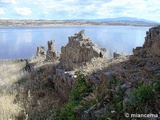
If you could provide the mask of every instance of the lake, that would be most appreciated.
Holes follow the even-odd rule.
[[[66,45],[68,41],[68,36],[75,35],[73,34],[84,29],[85,31],[86,36],[90,38],[93,42],[97,44],[101,47],[107,48],[107,52],[108,54],[110,50],[114,52],[115,51],[123,52],[127,54],[132,54],[132,49],[136,47],[136,46],[140,46],[143,45],[145,39],[144,38],[146,35],[146,31],[150,28],[148,27],[126,26],[57,26],[53,27],[10,27],[0,28],[0,59],[9,59],[30,58],[36,55],[36,47],[41,45],[45,45],[47,50],[47,41],[50,40],[55,40],[55,47],[59,52],[62,45]]]

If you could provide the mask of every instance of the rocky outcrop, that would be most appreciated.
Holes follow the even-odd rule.
[[[52,61],[50,60],[55,60],[59,59],[60,55],[61,54],[54,49],[54,44],[55,40],[52,40],[48,41],[48,49],[46,53],[45,46],[41,46],[37,47],[36,56],[36,58],[43,58],[43,60]]]
[[[117,59],[118,58],[122,56],[126,56],[125,55],[124,53],[120,53],[116,51],[117,52],[113,52],[113,58]]]
[[[79,69],[84,77],[85,75],[87,85],[93,88],[91,92],[86,94],[86,95],[80,103],[82,106],[87,105],[95,100],[96,100],[96,103],[92,103],[94,104],[88,108],[84,109],[79,109],[79,111],[75,111],[83,119],[105,119],[107,115],[112,115],[114,120],[119,118],[119,114],[117,110],[117,105],[124,109],[128,110],[127,109],[126,103],[132,103],[132,91],[138,88],[138,84],[142,82],[148,84],[153,82],[153,78],[159,80],[160,78],[160,67],[159,69],[160,61],[160,26],[156,27],[150,28],[146,35],[145,42],[142,47],[136,47],[133,51],[133,55],[129,56],[125,56],[122,54],[115,52],[113,53],[114,58],[106,61],[103,60],[106,54],[106,50],[93,43],[90,39],[86,37],[83,30],[73,36],[68,37],[69,41],[67,45],[62,47],[61,49],[60,64],[53,67],[52,73],[46,75],[48,80],[54,87],[56,91],[64,101],[68,99],[71,91],[77,85],[78,75]],[[54,47],[52,47],[55,41],[48,41],[48,51],[54,51]],[[75,107],[75,110],[79,107],[79,105]],[[85,64],[87,66],[80,67]],[[99,67],[101,63],[103,67]],[[92,63],[94,67],[90,66]],[[151,107],[144,107],[149,109]],[[79,68],[75,70],[73,68]],[[114,105],[116,105],[114,109],[113,108]],[[90,73],[87,71],[92,71]],[[117,98],[119,99],[117,102]],[[98,115],[101,114],[101,116]]]
[[[66,46],[62,46],[61,51],[60,62],[63,67],[67,69],[71,69],[76,68],[84,63],[89,62],[94,58],[105,58],[106,56],[106,50],[105,48],[101,48],[97,45],[93,43],[92,42],[89,38],[87,38],[84,32],[86,32],[83,30],[79,32],[74,34],[74,36],[72,36],[68,37],[69,41],[67,45]]]
[[[59,54],[56,50],[55,52],[54,45],[55,40],[51,40],[49,41],[48,42],[48,48],[46,56],[46,60],[54,60],[59,58]]]
[[[45,58],[46,57],[46,53],[45,46],[39,46],[38,48],[37,46],[36,56],[39,57],[44,57]]]
[[[155,26],[157,27],[153,27],[149,29],[150,30],[146,32],[145,42],[144,43],[142,47],[137,47],[134,49],[133,50],[133,55],[130,56],[130,60],[134,62],[147,60],[148,61],[153,61],[153,59],[155,60],[157,64],[160,63],[160,57],[159,59],[160,55],[160,26]]]

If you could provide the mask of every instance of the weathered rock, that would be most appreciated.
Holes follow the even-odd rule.
[[[102,48],[101,48],[97,45],[93,43],[92,42],[90,39],[85,36],[84,31],[85,30],[83,30],[78,33],[74,33],[76,34],[73,36],[68,37],[69,41],[67,45],[66,46],[62,46],[61,51],[60,62],[64,68],[68,69],[72,69],[79,66],[83,63],[85,62],[89,62],[93,59],[91,58],[105,58],[106,54],[106,49]]]
[[[130,55],[129,59],[130,57],[130,61],[134,62],[138,61],[139,57],[135,55]]]
[[[36,56],[39,57],[44,57],[45,59],[46,55],[45,46],[41,46],[37,47],[37,49]]]
[[[55,40],[52,40],[48,41],[48,50],[52,51],[56,51],[54,49],[54,44]]]
[[[59,58],[59,54],[56,50],[55,52],[54,45],[55,40],[51,40],[49,41],[48,42],[48,48],[46,58],[48,60],[55,60]]]
[[[160,58],[160,26],[155,26],[157,27],[153,27],[149,29],[150,30],[146,32],[145,42],[144,43],[142,47],[137,47],[134,49],[133,50],[133,54],[134,55],[130,56],[131,61],[136,61],[140,59],[137,59],[138,57],[143,59],[150,58],[157,58],[157,60],[159,56]]]
[[[140,53],[140,51],[142,47],[136,47],[136,49],[133,49],[134,56],[135,55],[139,55]]]
[[[122,56],[122,54],[117,52],[114,52],[113,54],[113,58],[120,58],[118,57]]]
[[[154,54],[160,57],[160,34],[153,40],[155,41],[152,46],[153,52]]]
[[[155,26],[157,27],[153,27],[149,29],[150,30],[146,32],[146,34],[145,41],[142,47],[137,47],[134,49],[133,50],[133,55],[130,56],[130,61],[135,62],[137,63],[139,67],[142,67],[146,65],[150,66],[151,65],[155,65],[160,63],[160,26]]]

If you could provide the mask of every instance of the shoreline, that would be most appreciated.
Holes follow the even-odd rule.
[[[72,27],[76,26],[74,27],[81,26],[92,26],[96,27],[103,26],[126,26],[141,27],[152,27],[157,25],[130,25],[116,24],[104,24],[106,25],[102,24],[98,25],[90,24],[85,24],[77,25],[73,24],[69,25],[63,24],[55,24],[53,25],[14,25],[0,26],[0,28],[4,28],[17,27],[36,27],[34,28],[38,27],[36,28],[41,27]]]
[[[83,21],[77,21],[71,20],[73,21],[63,20],[4,20],[0,19],[0,28],[9,27],[52,27],[56,26],[54,27],[63,26],[135,26],[150,27],[158,25],[158,22],[157,24],[153,23],[140,23],[133,21],[132,22],[130,21],[123,22],[119,21],[115,21],[101,22],[96,22],[81,20]]]

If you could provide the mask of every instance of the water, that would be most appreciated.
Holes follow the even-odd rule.
[[[149,27],[144,27],[124,26],[60,26],[56,27],[12,27],[0,28],[0,59],[7,59],[26,58],[30,58],[35,55],[36,55],[36,47],[41,45],[45,45],[47,50],[47,41],[52,39],[56,40],[55,45],[55,47],[59,52],[62,45],[66,45],[68,41],[68,37],[81,30],[84,29],[87,37],[88,37],[95,43],[102,47],[106,48],[108,53],[109,53],[110,50],[115,51],[124,52],[127,54],[132,54],[132,49],[136,47],[137,46],[142,46],[144,42],[144,38]]]

